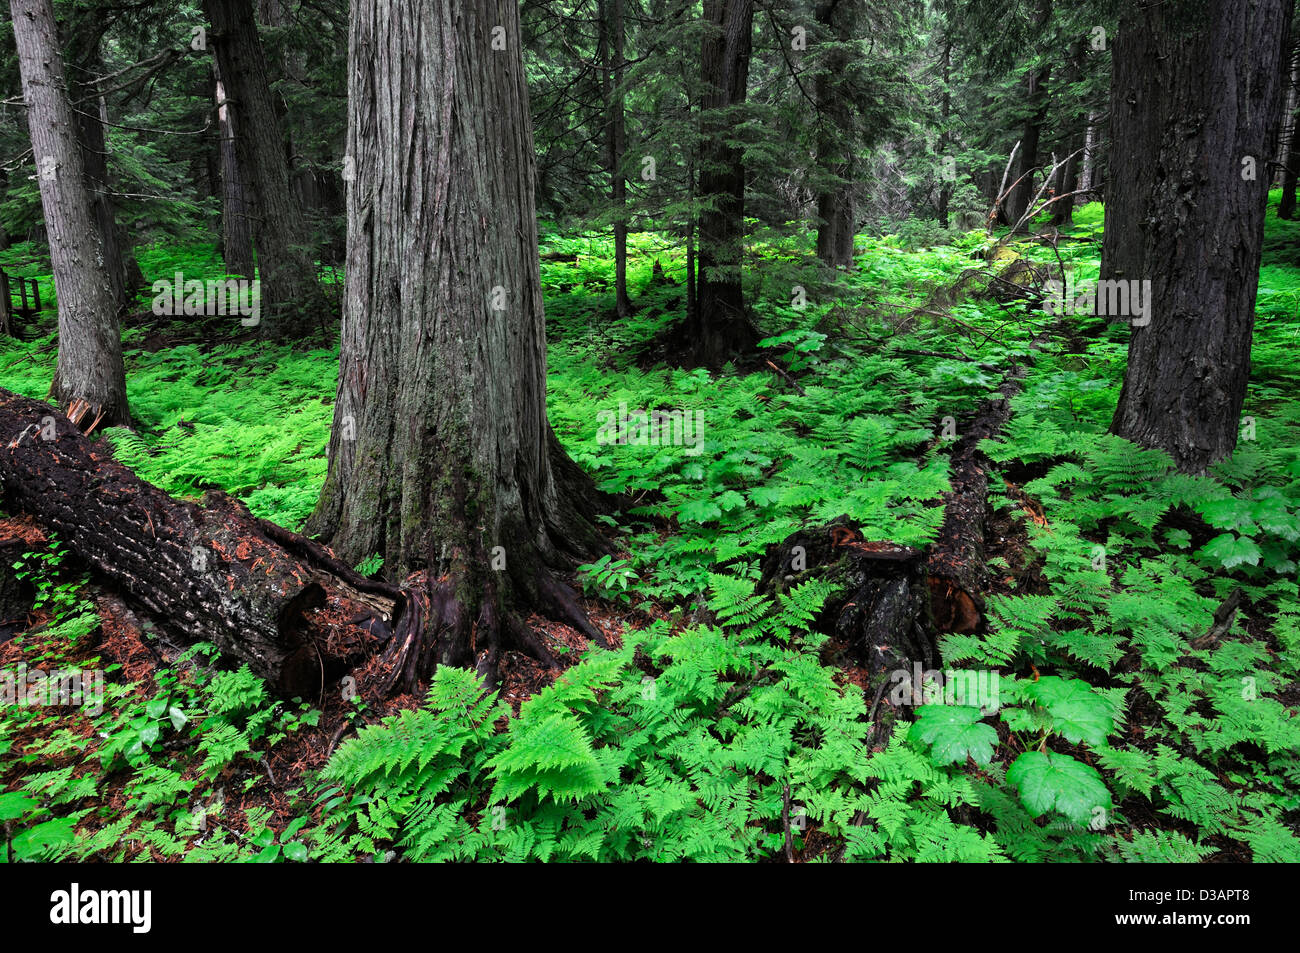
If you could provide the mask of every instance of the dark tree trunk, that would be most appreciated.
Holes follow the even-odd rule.
[[[842,0],[823,0],[816,8],[815,17],[834,46],[815,80],[815,93],[819,108],[817,153],[819,171],[826,180],[817,197],[819,225],[817,237],[817,255],[828,267],[849,269],[853,266],[855,232],[854,173],[856,144],[852,130],[851,99],[842,84],[850,63],[847,50],[842,45],[852,37],[855,25],[852,17],[853,5]]]
[[[104,260],[102,240],[91,211],[84,165],[69,101],[51,0],[10,0],[25,102],[58,300],[59,322],[59,350],[52,394],[66,408],[79,399],[86,402],[105,426],[129,423],[118,314]]]
[[[699,215],[697,260],[698,268],[695,315],[689,334],[696,362],[717,368],[734,356],[754,350],[759,336],[746,315],[742,281],[745,173],[741,149],[727,143],[734,137],[739,108],[745,103],[751,50],[754,0],[704,0],[703,17],[709,28],[701,46],[702,78],[705,88],[701,104],[701,138],[699,168],[699,197],[712,205]]]
[[[1053,205],[1052,225],[1058,228],[1071,226],[1075,199],[1072,193],[1079,189],[1079,168],[1086,143],[1088,119],[1085,111],[1081,108],[1067,118],[1067,134],[1063,140],[1063,154],[1061,158],[1066,160],[1057,183],[1057,195],[1065,196]],[[1068,88],[1079,81],[1081,75],[1086,54],[1084,40],[1078,39],[1073,46],[1065,80],[1068,95]]]
[[[262,298],[261,313],[267,334],[284,341],[306,335],[327,309],[325,298],[319,283],[308,228],[291,189],[283,136],[269,85],[266,62],[257,29],[251,0],[203,0],[203,8],[212,26],[211,34],[220,75],[234,116],[236,153],[244,186],[252,196],[258,217],[255,233]]]
[[[102,9],[91,7],[79,13],[68,31],[68,57],[74,67],[70,91],[92,213],[102,240],[106,270],[119,313],[125,309],[141,286],[140,272],[129,251],[125,232],[117,223],[112,184],[108,170],[106,137],[107,105],[95,83],[85,80],[105,72],[100,47],[102,35],[107,28]]]
[[[228,101],[218,65],[214,59],[214,84],[218,121],[218,153],[219,159],[223,258],[227,273],[252,278],[255,274],[253,235],[252,225],[254,212],[243,182],[236,153],[236,135],[233,112]]]
[[[1295,218],[1297,199],[1297,171],[1300,167],[1300,157],[1297,153],[1298,144],[1296,132],[1300,122],[1296,112],[1300,109],[1300,44],[1293,44],[1289,67],[1286,71],[1286,84],[1285,106],[1281,121],[1280,148],[1280,186],[1282,190],[1279,206],[1278,218],[1290,220]]]
[[[561,449],[546,420],[545,337],[534,204],[534,152],[515,4],[428,0],[398,7],[384,0],[356,0],[351,20],[348,153],[356,162],[348,193],[348,247],[340,372],[327,480],[309,528],[349,561],[380,553],[386,572],[422,591],[423,632],[404,642],[389,660],[395,682],[412,687],[438,664],[480,663],[480,671],[493,671],[500,650],[513,643],[550,662],[549,655],[522,619],[532,607],[572,623],[591,638],[602,639],[551,571],[606,547],[593,523],[596,489]]]
[[[606,110],[606,161],[611,183],[610,191],[615,217],[614,223],[616,312],[619,318],[627,317],[633,311],[627,290],[627,249],[626,182],[623,166],[626,149],[626,128],[624,102],[625,45],[623,0],[601,0],[598,14],[600,54],[603,70],[602,87]]]
[[[1111,168],[1102,262],[1102,279],[1150,280],[1146,325],[1133,328],[1124,383],[1111,430],[1142,445],[1167,450],[1182,471],[1198,472],[1234,451],[1247,382],[1269,176],[1266,169],[1279,122],[1282,54],[1288,28],[1290,0],[1212,0],[1204,11],[1152,2],[1125,16],[1113,49]]]
[[[945,42],[941,63],[943,91],[941,98],[941,117],[942,131],[939,138],[939,153],[941,160],[946,162],[950,160],[949,151],[952,142],[949,127],[951,112],[951,89],[950,85],[952,44],[950,40]],[[949,228],[949,213],[952,191],[952,183],[946,178],[946,169],[940,185],[937,206],[937,212],[941,228]]]
[[[1038,154],[1042,128],[1046,120],[1049,107],[1048,85],[1051,71],[1050,64],[1044,63],[1038,70],[1031,69],[1026,77],[1027,105],[1030,111],[1022,133],[1019,167],[1015,174],[1020,181],[1007,198],[1006,217],[1012,225],[1019,221],[1029,207],[1035,193],[1032,171],[1040,163]],[[1039,0],[1033,29],[1035,37],[1042,36],[1051,20],[1052,8],[1051,0]]]

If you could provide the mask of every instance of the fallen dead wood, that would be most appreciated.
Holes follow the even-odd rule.
[[[969,633],[977,630],[983,615],[983,593],[988,587],[984,545],[990,460],[978,449],[982,440],[998,436],[1011,416],[1011,399],[1020,391],[1025,369],[1017,365],[1001,386],[999,397],[984,401],[955,444],[950,457],[950,491],[944,495],[945,516],[938,536],[929,548],[925,569],[931,593],[931,608],[935,622],[940,631]]]
[[[939,632],[975,632],[982,623],[988,579],[984,541],[987,518],[988,473],[991,463],[979,449],[980,441],[998,436],[1011,416],[1010,400],[1020,390],[1025,368],[1017,364],[1000,387],[999,396],[983,401],[953,447],[950,470],[951,490],[943,495],[944,517],[937,539],[925,550],[865,539],[859,528],[844,516],[824,526],[800,530],[768,549],[761,568],[760,591],[777,594],[810,579],[834,580],[839,590],[825,605],[813,627],[843,643],[858,663],[864,665],[877,691],[876,704],[886,683],[880,676],[890,672],[910,672],[917,663],[926,671],[940,665]]]
[[[316,543],[253,516],[241,503],[221,493],[206,493],[203,505],[177,500],[140,478],[113,458],[108,444],[87,437],[64,415],[44,404],[0,390],[0,490],[9,509],[28,513],[82,559],[186,644],[209,640],[225,655],[245,662],[280,695],[314,697],[323,686],[374,654],[390,637],[390,624],[403,606],[401,590],[369,580],[338,563]]]
[[[816,629],[840,640],[871,674],[909,668],[915,660],[930,668],[938,657],[923,571],[924,555],[921,550],[892,543],[867,541],[856,525],[842,517],[825,526],[800,530],[779,544],[769,547],[761,566],[760,590],[778,594],[811,579],[830,579],[841,585],[840,591],[828,600],[814,624]]]

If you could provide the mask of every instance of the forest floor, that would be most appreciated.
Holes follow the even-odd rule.
[[[661,236],[633,236],[630,284],[638,312],[623,322],[611,317],[613,250],[604,236],[544,235],[542,276],[548,320],[550,422],[570,453],[605,489],[632,498],[633,508],[607,520],[619,550],[572,577],[611,650],[592,650],[573,629],[531,619],[568,668],[559,680],[523,655],[508,656],[497,693],[482,699],[470,672],[440,671],[426,698],[398,697],[376,711],[345,692],[277,702],[249,671],[223,665],[209,645],[181,646],[98,581],[22,513],[0,520],[36,604],[0,632],[0,673],[38,668],[103,672],[103,709],[9,704],[0,710],[0,860],[53,858],[187,860],[497,859],[1300,860],[1300,523],[1300,224],[1268,219],[1251,379],[1239,451],[1204,477],[1173,474],[1166,457],[1106,434],[1123,376],[1128,329],[1093,316],[1044,314],[1038,269],[1068,268],[1077,283],[1097,278],[1102,210],[1087,205],[1059,241],[1010,242],[989,256],[984,233],[860,239],[855,270],[828,280],[795,241],[753,247],[751,301],[766,338],[757,369],[723,376],[667,364],[646,351],[682,313],[681,258]],[[868,539],[924,548],[939,531],[952,440],[1016,365],[1026,372],[1007,428],[983,449],[993,463],[985,544],[992,573],[980,629],[941,637],[944,668],[992,675],[1000,689],[995,711],[934,700],[876,733],[866,668],[848,645],[809,630],[827,592],[810,583],[777,600],[753,594],[764,550],[798,530],[848,516]],[[152,316],[147,294],[123,333],[135,430],[108,431],[118,459],[177,497],[217,488],[243,499],[255,514],[296,530],[311,511],[324,478],[338,357],[333,346],[288,350],[232,332],[225,318],[177,326]],[[53,372],[56,345],[49,327],[0,351],[0,388],[43,399]],[[699,425],[674,443],[608,443],[600,433],[610,414],[678,410]],[[146,277],[217,274],[213,248],[147,249],[138,256]],[[1239,588],[1243,606],[1228,629],[1209,634],[1216,610]]]

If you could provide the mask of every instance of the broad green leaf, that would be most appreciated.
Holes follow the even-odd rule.
[[[60,818],[39,824],[13,837],[11,844],[15,857],[21,860],[30,860],[42,857],[53,847],[63,846],[72,843],[75,839],[72,818]]]
[[[986,765],[992,760],[993,747],[998,741],[995,728],[981,722],[982,715],[979,708],[966,706],[924,705],[917,708],[918,716],[910,731],[911,737],[925,744],[931,745],[931,755],[937,764],[963,763],[969,755],[977,764]]]
[[[0,821],[14,820],[40,806],[38,801],[18,792],[0,793]]]
[[[1048,710],[1052,720],[1052,727],[1072,743],[1085,742],[1094,746],[1103,746],[1115,727],[1109,706],[1103,697],[1095,693],[1087,683],[1080,679],[1066,679],[1055,676],[1044,676],[1023,686],[1023,694]]]
[[[1259,564],[1261,554],[1257,545],[1250,538],[1237,536],[1232,533],[1224,533],[1212,540],[1199,550],[1197,554],[1219,563],[1223,568],[1230,569],[1244,563],[1255,565]]]
[[[1022,802],[1034,818],[1054,809],[1076,823],[1090,823],[1098,807],[1108,811],[1112,805],[1111,795],[1096,769],[1065,755],[1030,751],[1019,756],[1007,772],[1007,781],[1016,786]]]

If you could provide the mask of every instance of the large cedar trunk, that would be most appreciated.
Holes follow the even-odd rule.
[[[283,137],[269,85],[266,62],[254,18],[251,0],[203,0],[203,8],[212,26],[211,36],[219,71],[234,118],[236,154],[244,187],[252,196],[258,215],[255,231],[261,295],[261,315],[267,334],[280,339],[300,338],[321,320],[327,304],[318,280],[310,233],[292,191]]]
[[[534,206],[534,156],[516,8],[512,0],[482,3],[430,0],[395,8],[383,0],[357,0],[351,24],[348,151],[357,172],[348,189],[348,251],[339,381],[327,481],[309,527],[349,562],[379,553],[386,573],[399,580],[419,571],[427,600],[424,638],[393,663],[406,684],[413,685],[436,663],[493,665],[499,650],[510,640],[540,654],[520,616],[533,607],[575,624],[592,638],[601,638],[549,570],[605,548],[592,522],[595,488],[561,450],[547,422],[545,336]]]
[[[65,408],[81,398],[105,425],[129,423],[118,313],[104,261],[103,245],[91,211],[83,161],[69,100],[51,0],[10,0],[25,102],[58,300],[59,324],[59,350],[52,393]]]
[[[817,152],[819,172],[829,180],[818,193],[818,214],[817,255],[828,267],[850,269],[853,264],[855,227],[854,186],[853,178],[855,146],[849,96],[841,83],[849,66],[848,55],[844,48],[837,45],[828,57],[816,79],[815,88],[819,107]],[[823,0],[814,13],[832,41],[840,45],[851,38],[853,26],[852,5],[841,0]]]
[[[696,362],[718,367],[735,355],[753,350],[759,337],[746,314],[742,282],[745,172],[741,150],[727,142],[735,136],[736,108],[745,103],[752,42],[753,0],[704,0],[703,17],[709,28],[701,46],[702,79],[706,89],[701,102],[702,113],[698,195],[713,205],[699,215],[698,232],[696,305],[689,332]]]
[[[1149,3],[1125,17],[1113,49],[1111,160],[1101,277],[1150,281],[1149,324],[1133,328],[1124,383],[1111,431],[1146,446],[1166,449],[1183,471],[1198,472],[1234,451],[1247,381],[1269,175],[1265,168],[1278,126],[1282,52],[1287,34],[1289,0],[1214,0],[1205,8]]]

